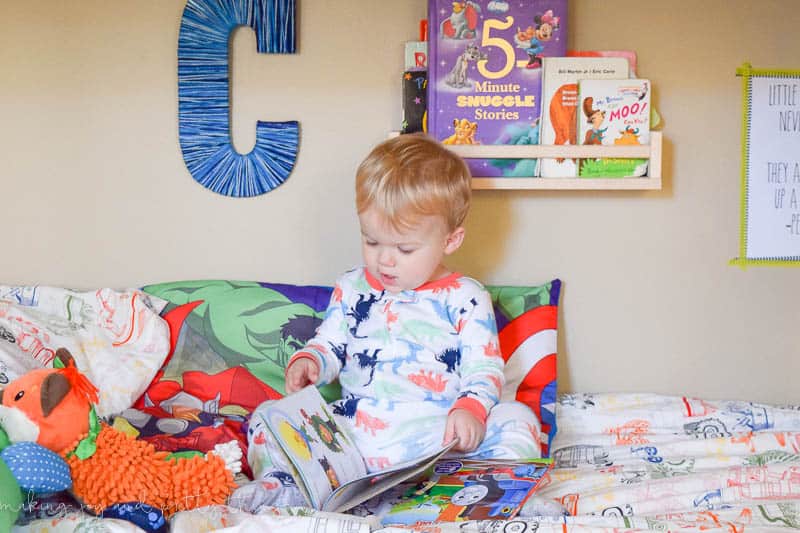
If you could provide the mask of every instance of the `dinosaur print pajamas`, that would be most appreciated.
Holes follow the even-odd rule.
[[[486,423],[486,435],[481,445],[465,456],[479,458],[520,458],[540,456],[540,425],[532,411],[525,405],[515,402],[498,403],[504,379],[503,366],[490,296],[478,281],[455,273],[412,290],[390,293],[362,267],[345,273],[337,282],[323,322],[305,348],[292,358],[309,357],[319,365],[319,386],[339,378],[343,398],[331,403],[338,422],[348,426],[371,472],[433,452],[441,445],[448,413],[454,408],[465,408]]]
[[[319,386],[339,378],[343,397],[330,405],[338,424],[347,428],[371,472],[420,457],[438,449],[442,443],[448,414],[453,407],[466,408],[486,423],[486,435],[478,448],[462,457],[515,459],[540,457],[540,423],[529,407],[518,402],[498,402],[504,381],[503,366],[490,296],[476,280],[454,274],[410,291],[391,294],[361,267],[344,274],[336,284],[325,317],[315,336],[289,362],[307,356],[320,366]],[[248,461],[256,480],[235,490],[229,504],[255,514],[269,506],[304,505],[304,500],[278,447],[264,427],[264,403],[251,416],[248,434]]]

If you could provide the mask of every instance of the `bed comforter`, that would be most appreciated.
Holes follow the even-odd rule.
[[[489,532],[661,530],[746,532],[800,527],[800,406],[774,406],[742,401],[716,401],[650,394],[568,394],[559,396],[557,411],[559,430],[552,447],[555,467],[545,485],[526,503],[522,516],[510,521],[485,521],[435,524],[414,528],[420,531],[448,533],[459,531]],[[172,532],[229,531],[400,532],[409,529],[381,525],[377,518],[321,513],[305,509],[270,509],[256,516],[223,506],[178,513],[170,521]],[[16,528],[19,532],[96,531],[141,531],[130,523],[71,512]]]

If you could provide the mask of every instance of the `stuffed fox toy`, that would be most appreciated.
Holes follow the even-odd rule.
[[[97,514],[115,503],[141,502],[159,509],[168,517],[175,512],[212,504],[223,504],[234,488],[233,475],[241,469],[241,451],[235,443],[220,444],[210,453],[172,459],[167,452],[156,451],[152,444],[138,440],[98,421],[92,405],[97,401],[97,388],[75,368],[71,354],[62,347],[56,354],[66,367],[34,370],[12,382],[0,392],[0,424],[6,431],[11,442],[34,441],[64,457],[70,467],[75,497]]]

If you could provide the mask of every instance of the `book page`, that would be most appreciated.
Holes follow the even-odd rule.
[[[366,475],[367,471],[363,458],[355,446],[347,428],[338,425],[324,400],[315,386],[309,386],[269,405],[265,410],[265,423],[295,468],[297,475],[294,480],[302,486],[301,491],[306,494],[312,507],[320,509],[322,504],[333,491],[345,483]]]
[[[390,488],[423,472],[452,448],[459,441],[455,438],[452,442],[431,454],[418,459],[396,465],[388,469],[372,473],[343,485],[334,491],[324,504],[322,509],[327,511],[342,512],[379,494]]]
[[[378,511],[383,525],[415,526],[437,522],[456,522],[468,520],[509,519],[516,515],[530,496],[548,479],[546,475],[553,467],[552,461],[545,459],[518,462],[497,460],[474,461],[464,460],[444,460],[436,463],[431,478],[412,487],[401,497],[390,504],[388,509]]]

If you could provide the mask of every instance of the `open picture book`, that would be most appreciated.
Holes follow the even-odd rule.
[[[517,515],[529,497],[549,479],[546,475],[553,467],[552,460],[542,459],[513,461],[497,460],[459,460],[442,460],[436,463],[431,472],[419,477],[416,483],[409,483],[394,490],[394,496],[386,495],[377,510],[383,525],[416,526],[438,522],[456,522],[470,520],[507,520]]]
[[[265,425],[286,457],[296,483],[311,507],[325,511],[342,512],[426,470],[456,444],[456,440],[428,455],[369,474],[364,458],[356,447],[348,427],[337,423],[327,404],[315,386],[307,386],[302,390],[269,404],[263,412]]]

